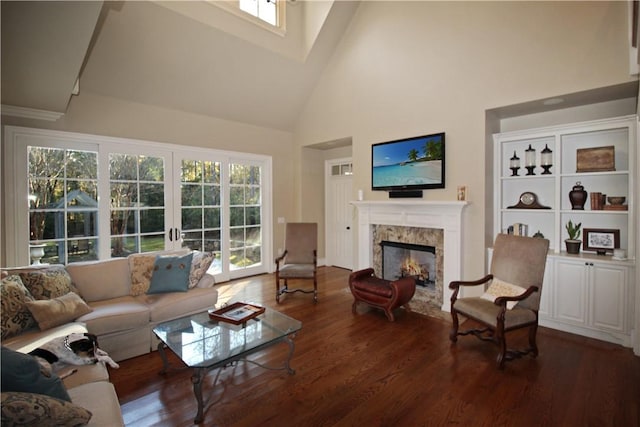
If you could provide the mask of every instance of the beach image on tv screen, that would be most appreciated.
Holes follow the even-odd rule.
[[[440,184],[442,177],[443,144],[441,135],[422,137],[382,144],[374,145],[372,155],[373,166],[372,173],[372,183],[374,188],[378,187],[407,186],[429,184]]]

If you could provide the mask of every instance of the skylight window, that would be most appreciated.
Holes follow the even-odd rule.
[[[239,9],[250,14],[271,25],[278,28],[278,4],[281,0],[239,0]]]

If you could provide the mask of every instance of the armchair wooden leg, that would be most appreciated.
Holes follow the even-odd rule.
[[[499,348],[499,352],[497,358],[498,369],[504,369],[504,365],[506,360],[507,354],[507,349],[505,336],[504,329],[504,324],[499,323],[498,321],[498,325],[496,329],[494,338]]]
[[[536,340],[537,333],[537,329],[538,325],[534,323],[529,329],[529,339],[530,351],[532,354],[534,358],[538,356],[538,350]]]
[[[357,307],[358,301],[354,299],[354,301],[352,305],[352,314],[357,314]]]
[[[452,326],[450,331],[449,336],[450,341],[454,343],[457,342],[458,331],[459,327],[459,323],[458,316],[456,310],[452,308],[451,310],[452,322]]]

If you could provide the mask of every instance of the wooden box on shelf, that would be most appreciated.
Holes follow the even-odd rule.
[[[614,146],[606,146],[604,147],[586,148],[578,149],[576,150],[577,164],[576,172],[592,172],[615,171]]]

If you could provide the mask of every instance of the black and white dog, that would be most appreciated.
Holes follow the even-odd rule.
[[[43,373],[48,376],[51,374],[53,368],[63,364],[74,365],[87,365],[102,362],[106,363],[113,368],[119,368],[119,365],[103,350],[98,347],[97,336],[87,333],[73,333],[63,337],[55,338],[30,352],[28,353],[35,357],[41,365]]]

